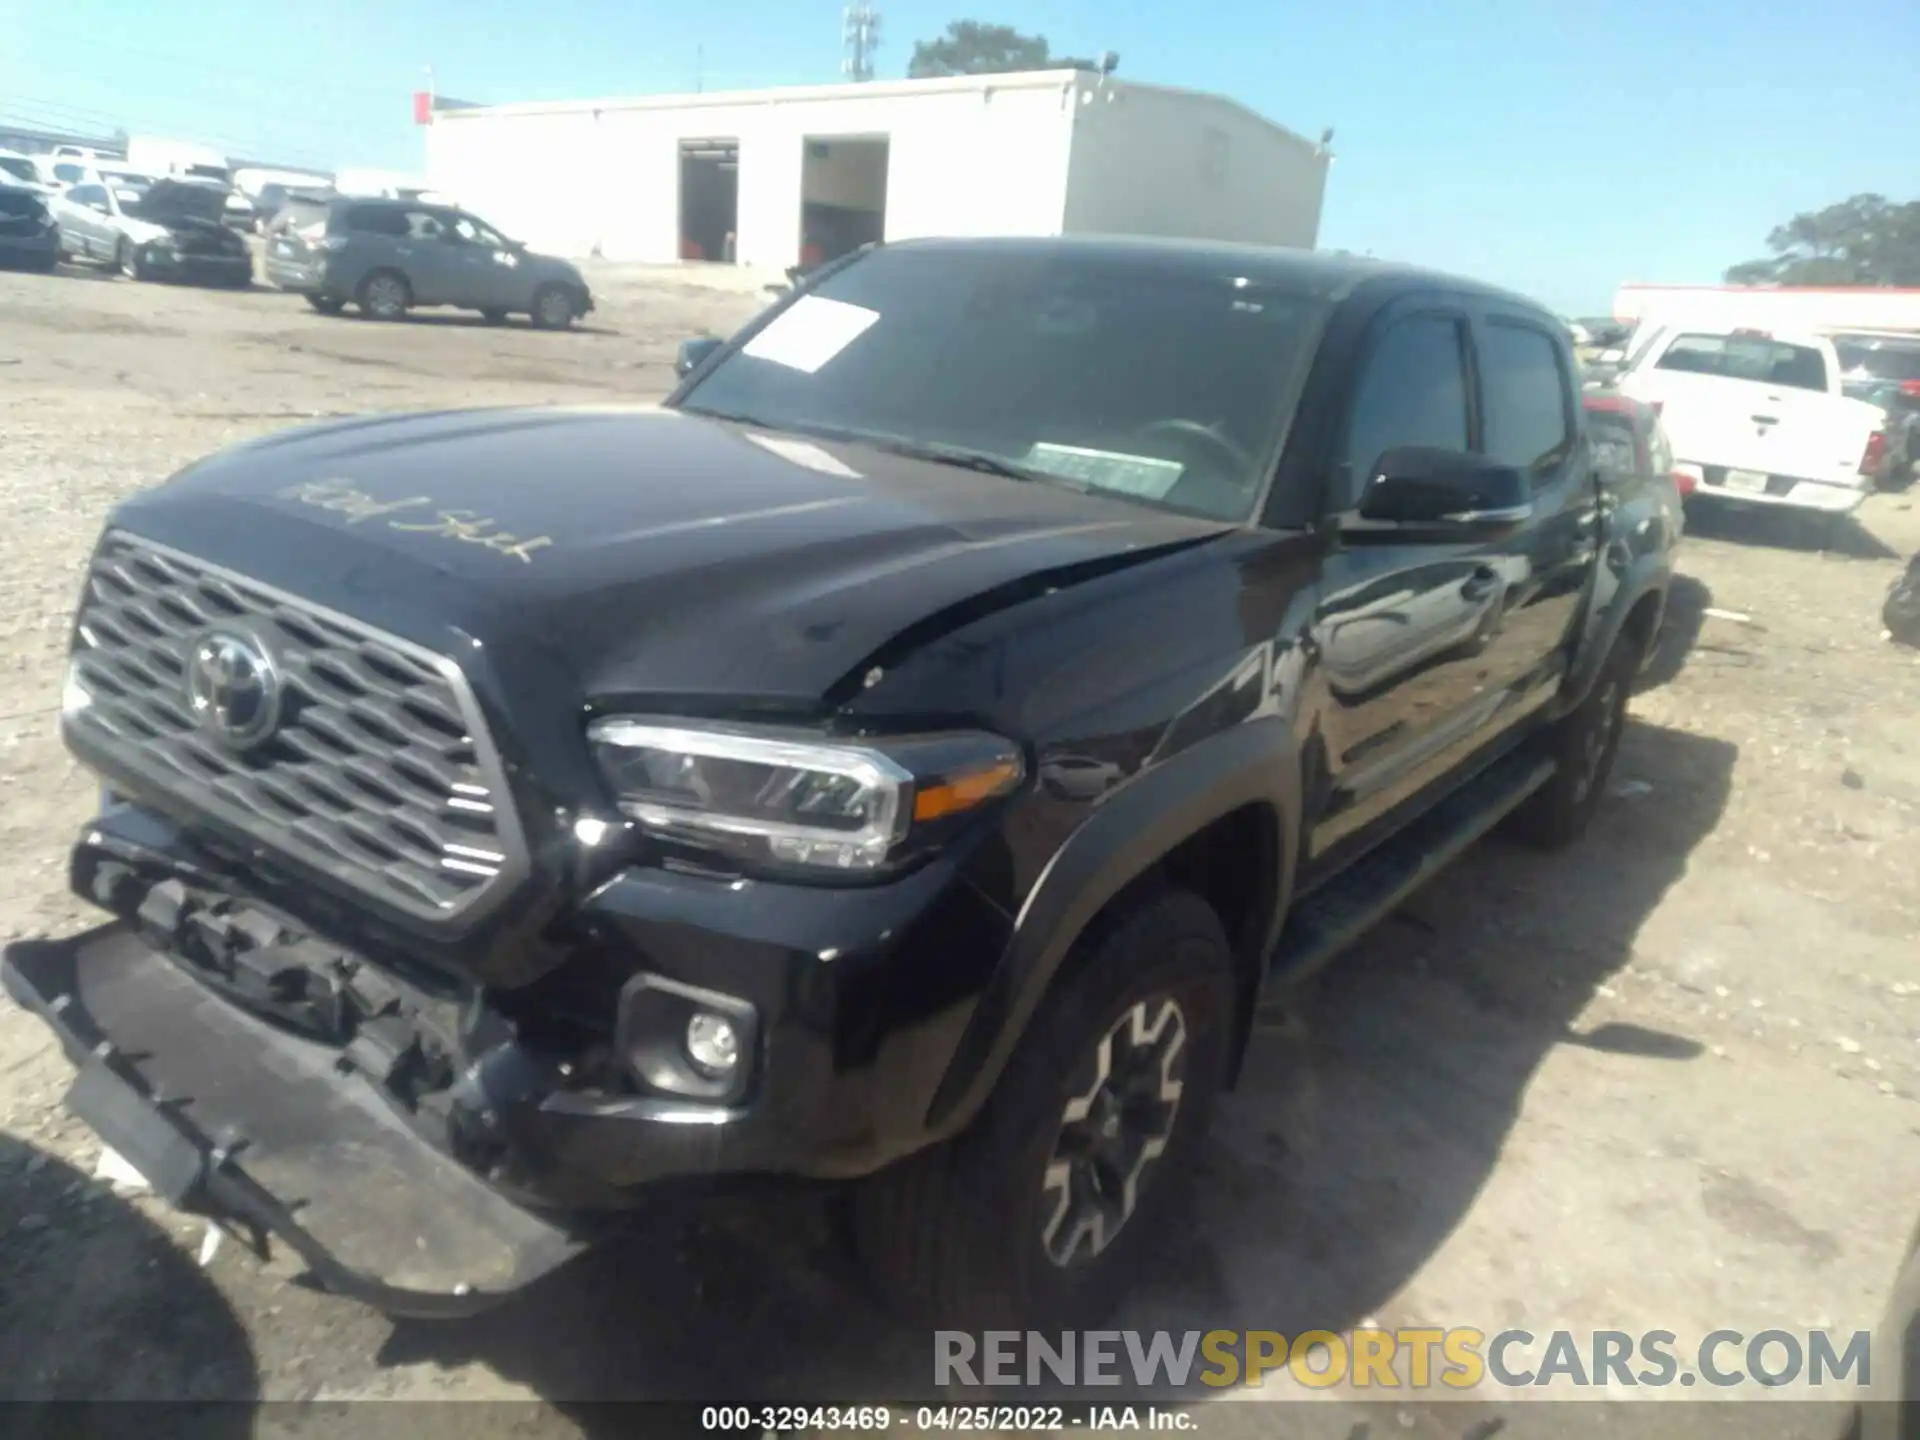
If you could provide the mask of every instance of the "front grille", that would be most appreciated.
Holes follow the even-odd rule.
[[[91,565],[75,631],[74,676],[92,701],[68,720],[82,749],[143,780],[184,808],[238,828],[282,856],[313,867],[350,889],[422,919],[447,922],[509,886],[522,853],[514,815],[484,723],[457,667],[430,652],[237,575],[117,532],[105,538]],[[237,751],[196,721],[187,688],[189,659],[209,632],[248,637],[272,660],[281,688],[278,728],[250,748]]]

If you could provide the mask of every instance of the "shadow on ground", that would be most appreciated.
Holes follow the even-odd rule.
[[[1606,1052],[1624,1066],[1690,1065],[1703,1051],[1694,1039],[1618,1025],[1582,1030],[1577,1020],[1595,989],[1626,962],[1639,928],[1717,822],[1728,797],[1737,750],[1727,743],[1635,722],[1624,738],[1618,773],[1650,781],[1653,795],[1609,802],[1584,845],[1554,856],[1523,850],[1497,838],[1482,845],[1303,992],[1288,1023],[1256,1035],[1241,1088],[1225,1104],[1187,1221],[1173,1231],[1116,1327],[1166,1330],[1346,1328],[1399,1292],[1461,1221],[1496,1164],[1533,1072],[1552,1048],[1571,1043]],[[670,1228],[587,1258],[498,1310],[463,1323],[399,1323],[379,1358],[386,1364],[481,1362],[566,1408],[589,1433],[613,1433],[619,1415],[585,1402],[651,1398],[837,1402],[934,1399],[931,1336],[884,1313],[846,1269],[820,1201],[759,1199],[717,1209],[684,1238]]]
[[[242,1437],[251,1435],[258,1378],[255,1356],[243,1325],[220,1292],[168,1234],[99,1182],[18,1140],[0,1135],[0,1383],[1,1430],[9,1437],[61,1437],[89,1433],[100,1414],[80,1408],[78,1402],[199,1402],[142,1410],[144,1433]],[[135,1407],[114,1405],[123,1419]]]
[[[1687,510],[1687,534],[1739,543],[1758,544],[1805,552],[1825,552],[1853,559],[1884,559],[1897,557],[1897,553],[1850,516],[1828,516],[1780,507],[1755,507],[1695,503]]]

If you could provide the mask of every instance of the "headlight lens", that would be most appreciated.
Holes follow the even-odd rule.
[[[950,826],[960,816],[1016,788],[1025,773],[1017,748],[999,737],[973,734],[926,736],[868,744],[832,741],[782,733],[617,717],[591,724],[588,739],[623,812],[649,828],[747,861],[831,871],[874,872],[896,860],[914,834]]]

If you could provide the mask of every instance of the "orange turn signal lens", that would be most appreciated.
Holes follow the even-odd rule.
[[[981,768],[952,775],[938,782],[922,786],[915,795],[913,815],[916,822],[928,822],[966,811],[1013,788],[1021,780],[1021,766],[1017,760],[1001,759]]]

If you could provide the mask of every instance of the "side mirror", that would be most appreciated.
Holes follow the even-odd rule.
[[[1413,526],[1451,530],[1497,530],[1524,523],[1532,514],[1531,487],[1521,471],[1477,454],[1423,447],[1402,447],[1383,454],[1361,496],[1358,511],[1361,528]]]
[[[710,336],[685,340],[680,346],[675,364],[675,374],[682,379],[689,375],[724,345],[724,341]]]

